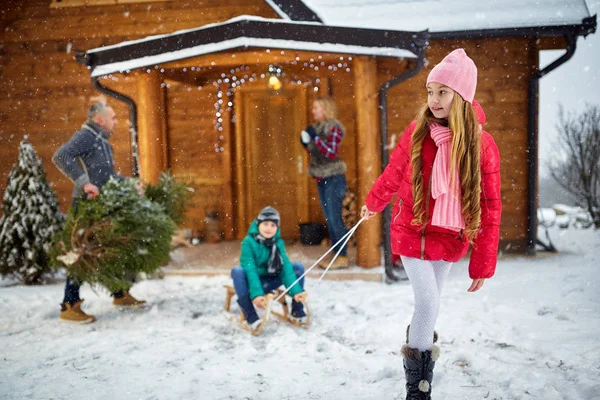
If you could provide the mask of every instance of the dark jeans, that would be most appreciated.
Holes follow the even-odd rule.
[[[63,304],[67,303],[72,304],[81,300],[80,297],[80,289],[81,283],[72,278],[67,276],[64,294]],[[116,298],[120,298],[124,296],[123,291],[113,292],[112,296]],[[79,199],[77,198],[72,200],[72,205],[76,210]]]
[[[347,232],[346,227],[342,218],[342,210],[343,200],[346,189],[346,179],[344,175],[337,175],[322,179],[318,183],[318,191],[321,204],[325,217],[332,245],[339,241]],[[340,256],[347,256],[347,245],[342,248]],[[334,250],[336,253],[343,242],[342,242]]]
[[[76,302],[81,300],[80,297],[80,288],[81,284],[79,284],[74,278],[67,277],[64,294],[63,304],[67,303],[72,304]],[[123,291],[118,291],[113,293],[112,292],[112,296],[116,298],[122,298],[124,295]]]
[[[247,280],[245,270],[240,266],[236,266],[232,269],[231,274],[235,290],[238,297],[238,303],[244,314],[248,323],[251,323],[258,319],[256,311],[250,298]],[[272,277],[261,277],[262,288],[265,293],[268,293],[276,289],[283,284],[281,280],[277,275]],[[299,313],[304,314],[302,303],[297,303],[293,301],[292,304],[292,314],[297,317]],[[305,269],[301,263],[292,263],[296,276],[299,277],[304,273]],[[300,287],[304,290],[304,276],[299,282]]]

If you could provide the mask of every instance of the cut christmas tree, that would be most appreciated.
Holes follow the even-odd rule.
[[[12,276],[27,284],[39,284],[44,282],[53,272],[48,254],[51,249],[52,240],[56,233],[60,231],[64,218],[58,207],[58,202],[54,191],[48,184],[42,164],[33,147],[25,137],[19,147],[19,158],[9,175],[8,182],[3,198],[2,209],[2,216],[0,220],[0,272],[3,277]]]
[[[76,207],[70,210],[63,229],[58,238],[52,258],[57,261],[57,265],[66,266],[68,274],[77,281],[105,287],[110,293],[122,290],[129,290],[133,278],[140,273],[153,274],[168,258],[171,236],[177,226],[165,212],[164,207],[139,194],[133,179],[120,180],[112,179],[101,188],[98,198],[91,200],[81,200]]]
[[[146,196],[152,201],[162,205],[166,212],[177,225],[180,225],[184,220],[186,208],[192,196],[193,189],[182,182],[168,172],[161,174],[159,181],[157,185],[152,185],[148,184],[144,189]]]

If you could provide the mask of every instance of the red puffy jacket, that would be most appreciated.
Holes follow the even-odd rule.
[[[398,145],[390,157],[390,162],[382,174],[375,182],[366,199],[366,206],[370,211],[381,212],[396,194],[397,200],[392,213],[391,230],[391,246],[393,254],[428,260],[442,260],[454,262],[465,256],[470,245],[462,234],[432,225],[430,217],[424,228],[411,223],[414,217],[411,176],[412,168],[410,161],[410,144],[416,121],[413,121],[404,132]],[[499,229],[501,213],[500,180],[500,157],[496,143],[489,133],[482,131],[481,144],[482,148],[481,159],[481,226],[473,245],[469,268],[470,279],[491,278],[494,274],[496,265],[499,240]],[[422,151],[424,189],[428,196],[423,202],[429,205],[427,216],[432,216],[436,200],[431,197],[429,186],[433,164],[438,148],[429,133],[424,139]]]

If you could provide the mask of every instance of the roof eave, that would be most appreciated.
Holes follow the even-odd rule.
[[[556,25],[532,27],[510,28],[483,29],[456,31],[430,32],[431,39],[466,39],[483,38],[506,37],[546,37],[561,36],[568,34],[578,36],[586,36],[596,32],[597,24],[597,14],[583,19],[581,24],[560,25]]]
[[[382,57],[405,58],[414,58],[418,57],[408,50],[402,50],[390,48],[369,48],[353,46],[340,46],[335,44],[319,43],[304,43],[276,42],[267,40],[267,42],[254,39],[251,43],[247,43],[245,38],[238,38],[233,40],[217,43],[210,45],[211,49],[205,50],[201,47],[181,50],[181,54],[164,53],[154,56],[138,58],[120,62],[97,65],[93,67],[89,67],[93,77],[104,76],[115,73],[129,72],[131,70],[150,67],[167,63],[189,59],[205,55],[241,49],[247,50],[259,48],[321,52],[336,54],[361,55]]]

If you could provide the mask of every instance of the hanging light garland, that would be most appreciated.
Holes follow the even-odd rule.
[[[282,86],[282,82],[280,78],[282,77],[282,67],[278,65],[269,65],[268,70],[269,75],[268,84],[269,88],[275,91],[277,91],[281,90]]]
[[[214,129],[218,136],[214,146],[215,152],[219,153],[224,151],[223,120],[226,110],[230,112],[233,108],[232,93],[245,84],[255,82],[260,79],[267,79],[267,86],[276,92],[282,90],[284,73],[282,65],[273,64],[268,67],[267,73],[249,73],[251,66],[245,65],[230,69],[228,73],[222,73],[212,84],[216,89],[216,100],[214,104],[215,114]],[[322,54],[302,62],[299,56],[285,64],[294,66],[301,65],[303,70],[310,69],[316,72],[327,71],[337,72],[338,71],[351,72],[350,64],[352,57],[339,56],[339,60],[331,62],[324,62]],[[310,84],[314,92],[318,92],[321,79],[317,77],[308,78],[304,75],[287,75],[286,82],[292,85]],[[200,66],[184,67],[181,71],[186,72],[190,71],[195,73],[211,71],[217,65],[213,60],[209,66]],[[118,77],[111,74],[103,77],[118,82]],[[155,64],[154,69],[164,74],[165,69]],[[127,81],[129,77],[130,70],[125,70],[125,80]],[[161,87],[170,88],[171,84],[162,82]],[[191,92],[194,87],[186,85],[187,92]],[[148,67],[142,70],[147,73],[151,72],[152,68]],[[227,84],[227,91],[223,93],[222,84]],[[200,91],[204,88],[201,84],[195,88]],[[231,115],[231,122],[235,124],[235,116]],[[272,49],[266,49],[265,53],[270,54]],[[279,54],[284,55],[286,50],[281,50]],[[171,68],[169,72],[175,72],[175,68]],[[227,103],[223,103],[226,95]],[[135,76],[139,73],[135,71]]]

